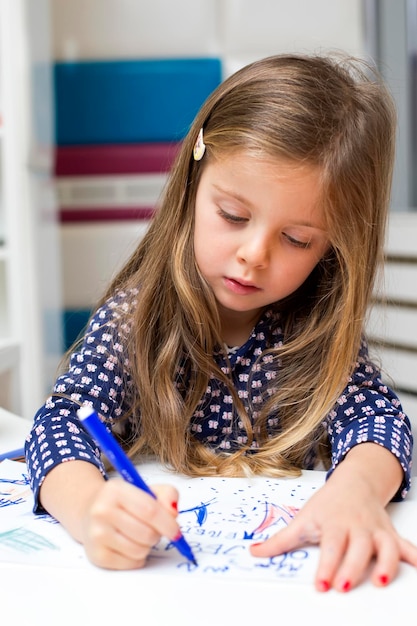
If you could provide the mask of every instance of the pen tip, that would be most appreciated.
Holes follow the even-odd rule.
[[[198,564],[195,558],[191,560],[192,564],[196,566],[198,566]]]

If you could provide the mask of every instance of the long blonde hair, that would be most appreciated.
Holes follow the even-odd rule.
[[[367,309],[382,252],[393,165],[395,126],[395,111],[391,97],[375,71],[360,60],[326,56],[279,55],[253,63],[224,81],[203,105],[184,141],[153,221],[137,249],[109,287],[100,304],[120,289],[139,288],[138,300],[127,315],[120,311],[120,323],[128,322],[132,331],[126,350],[130,364],[129,415],[124,416],[135,426],[130,446],[131,455],[149,450],[175,469],[192,475],[263,473],[285,475],[298,473],[310,447],[320,448],[324,430],[323,423],[347,383],[357,359]],[[213,352],[221,345],[220,324],[214,296],[196,266],[193,249],[194,207],[199,178],[206,162],[232,150],[319,166],[322,179],[322,204],[332,249],[319,263],[304,285],[286,302],[275,304],[282,317],[285,345],[271,351],[279,372],[279,389],[266,399],[255,425],[234,392],[232,380],[214,363]],[[213,450],[196,441],[191,434],[191,420],[212,376],[224,382],[233,394],[235,417],[245,424],[249,443],[230,454]],[[192,158],[193,147],[200,129],[204,128],[205,156],[198,163]],[[266,437],[267,416],[278,411],[281,430],[272,438]],[[260,446],[256,453],[246,454],[255,437]],[[181,367],[185,384],[179,384]]]

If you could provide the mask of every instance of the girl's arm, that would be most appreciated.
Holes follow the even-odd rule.
[[[281,553],[303,545],[316,543],[321,545],[321,555],[316,577],[316,589],[324,591],[332,587],[344,592],[360,583],[367,573],[370,564],[375,560],[371,573],[372,582],[378,586],[386,585],[395,577],[401,560],[417,566],[417,548],[399,536],[392,524],[385,507],[390,500],[404,498],[410,485],[411,454],[413,441],[409,419],[402,411],[399,399],[382,381],[378,370],[369,360],[366,342],[363,341],[354,372],[345,390],[336,403],[327,420],[328,435],[332,450],[332,465],[325,484],[306,504],[288,527],[264,543],[252,548],[254,556],[268,556]]]
[[[122,349],[127,339],[115,323],[118,312],[118,306],[128,305],[128,301],[120,297],[116,299],[111,299],[102,307],[97,310],[91,320],[81,345],[71,354],[67,369],[56,380],[52,394],[35,415],[32,429],[25,443],[26,461],[34,497],[34,512],[42,512],[39,496],[40,487],[55,467],[76,460],[95,465],[104,477],[105,470],[100,451],[92,438],[84,429],[77,415],[77,410],[84,404],[91,406],[105,419],[109,428],[113,429],[118,422],[119,418],[130,411],[130,407],[126,400],[126,391],[130,384],[129,372],[123,368],[127,358]],[[113,349],[116,344],[119,350]]]
[[[47,475],[40,489],[40,501],[43,507],[62,524],[77,541],[83,544],[88,558],[97,566],[112,569],[135,569],[143,566],[151,548],[162,537],[175,538],[179,532],[179,527],[176,521],[178,493],[172,486],[157,486],[152,488],[158,496],[156,500],[147,494],[121,479],[105,480],[100,472],[93,464],[82,461],[71,461],[56,466]]]
[[[276,555],[309,544],[321,544],[320,559],[315,581],[316,589],[326,591],[332,587],[344,593],[359,584],[364,578],[371,563],[376,559],[372,567],[371,580],[377,586],[383,586],[394,580],[401,560],[417,566],[417,547],[398,535],[385,508],[387,504],[397,492],[403,480],[403,470],[397,459],[389,450],[375,443],[363,443],[354,447],[336,468],[322,488],[308,501],[289,526],[263,543],[252,546],[251,551],[254,556],[262,557]]]
[[[45,510],[59,521],[78,542],[83,543],[83,532],[82,521],[86,511],[102,487],[105,481],[101,473],[93,464],[81,461],[72,461],[57,466],[46,475],[39,492],[39,500],[41,505]]]

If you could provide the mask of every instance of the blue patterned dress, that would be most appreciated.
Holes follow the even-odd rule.
[[[105,472],[98,448],[80,424],[76,412],[80,404],[88,403],[107,420],[111,428],[118,429],[118,419],[128,411],[131,382],[129,361],[124,357],[124,347],[129,337],[129,324],[115,324],[121,312],[136,304],[131,294],[120,292],[97,311],[91,321],[80,348],[72,354],[68,370],[57,379],[52,394],[36,414],[32,430],[26,441],[26,458],[35,499],[35,511],[41,510],[38,500],[39,489],[47,473],[56,465],[74,459],[87,461],[97,466],[105,476]],[[398,459],[404,471],[404,481],[395,499],[404,498],[409,488],[412,450],[412,436],[410,423],[393,391],[382,382],[379,372],[369,359],[366,343],[362,343],[355,370],[344,391],[323,423],[327,431],[331,449],[331,465],[328,476],[352,447],[363,442],[374,442],[389,449]],[[231,375],[239,397],[250,410],[251,417],[256,419],[256,407],[262,403],[262,391],[267,383],[272,391],[277,372],[270,362],[271,356],[263,351],[271,347],[282,345],[284,338],[277,324],[277,314],[267,311],[259,321],[245,344],[229,351],[227,359],[223,351],[214,354],[214,359],[224,372]],[[221,381],[212,378],[195,412],[190,427],[194,437],[209,446],[226,451],[231,451],[248,440],[243,425],[233,417],[233,401],[228,388]],[[317,461],[313,448],[306,456],[304,469],[314,469]],[[279,429],[279,416],[271,416],[267,423],[270,436]],[[256,453],[256,440],[253,444],[253,453]]]

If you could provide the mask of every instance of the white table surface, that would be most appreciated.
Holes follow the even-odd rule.
[[[190,577],[185,584],[181,577],[151,575],[138,579],[134,572],[111,572],[92,567],[88,569],[37,567],[0,563],[1,596],[0,605],[1,614],[15,621],[33,626],[68,625],[72,624],[108,626],[138,624],[149,626],[248,626],[254,624],[275,624],[336,626],[379,626],[414,623],[417,618],[417,570],[405,564],[401,564],[398,578],[386,588],[375,588],[368,581],[346,594],[331,591],[325,594],[316,592],[312,586],[281,581],[276,583],[261,581],[227,581],[215,579],[204,581]],[[407,502],[389,505],[393,520],[403,535],[417,543],[417,486],[413,486]],[[0,450],[19,448],[31,424],[0,409]],[[310,472],[303,474],[308,481]]]
[[[0,408],[0,454],[23,447],[25,438],[31,427],[31,422],[9,412],[2,408]]]

